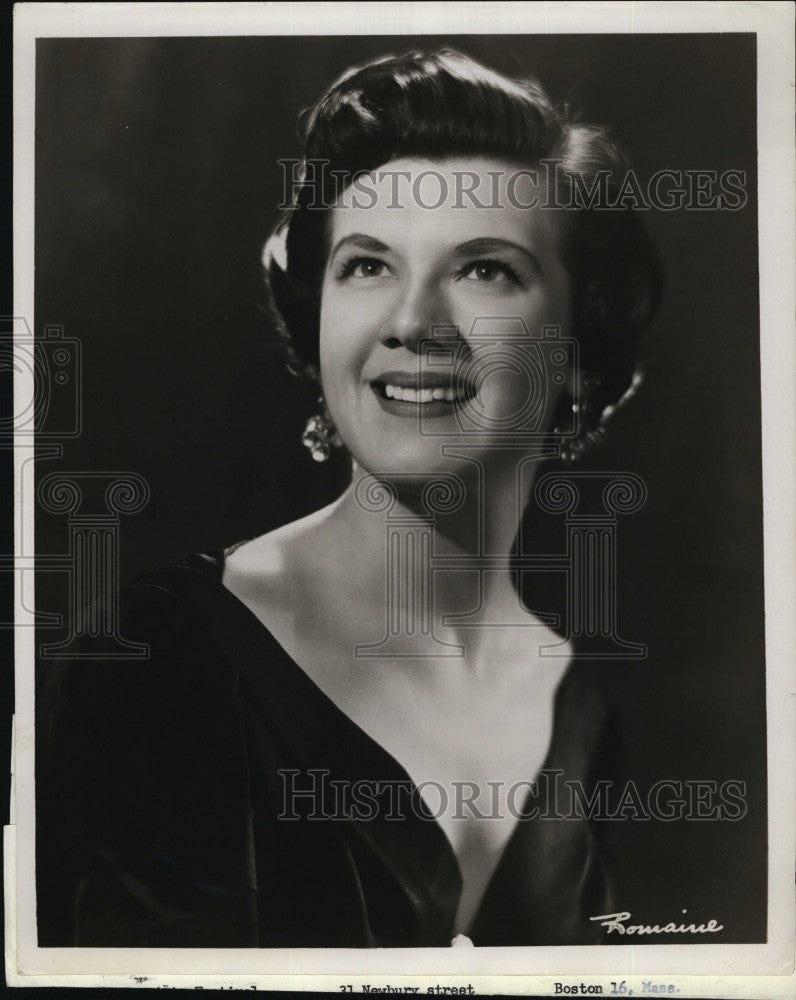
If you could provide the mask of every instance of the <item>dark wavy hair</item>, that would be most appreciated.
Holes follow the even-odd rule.
[[[305,150],[294,200],[265,246],[263,259],[278,326],[292,372],[311,377],[318,376],[320,291],[328,252],[327,219],[341,185],[398,157],[415,156],[436,160],[459,155],[499,157],[529,169],[546,160],[561,162],[555,173],[557,203],[570,206],[574,182],[591,186],[601,171],[611,193],[630,167],[604,127],[584,124],[567,112],[556,109],[541,87],[532,80],[511,80],[452,50],[385,57],[348,71],[329,88],[307,119],[304,138]],[[636,211],[602,206],[561,208],[559,223],[560,251],[572,285],[573,336],[579,340],[581,369],[599,377],[591,400],[597,413],[616,402],[631,385],[636,366],[639,333],[650,323],[661,297],[662,279],[658,255]],[[327,163],[325,171],[316,170],[317,163]]]

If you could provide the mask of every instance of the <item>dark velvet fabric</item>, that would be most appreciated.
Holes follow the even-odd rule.
[[[120,595],[120,634],[151,646],[146,661],[103,658],[99,641],[87,642],[83,652],[97,651],[97,657],[41,666],[37,689],[37,877],[40,946],[195,947],[448,947],[462,885],[458,864],[445,834],[421,803],[414,785],[402,766],[337,708],[221,581],[224,554],[192,555],[134,581]],[[603,930],[588,917],[612,911],[609,881],[591,823],[567,816],[570,801],[559,795],[552,810],[547,792],[557,778],[588,783],[611,774],[615,724],[601,696],[595,666],[575,661],[569,667],[556,695],[553,737],[540,779],[522,804],[526,815],[536,806],[537,816],[519,821],[491,881],[469,934],[475,945],[541,945],[601,943]],[[340,789],[360,780],[370,782],[372,819],[340,800]],[[297,789],[317,793],[285,802],[285,788]]]

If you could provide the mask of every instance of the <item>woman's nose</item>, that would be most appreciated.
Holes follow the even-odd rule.
[[[429,282],[417,282],[412,285],[399,290],[395,303],[390,313],[385,319],[379,331],[379,339],[383,345],[390,348],[403,347],[416,352],[421,341],[432,337],[435,326],[449,326],[450,322],[441,291]]]

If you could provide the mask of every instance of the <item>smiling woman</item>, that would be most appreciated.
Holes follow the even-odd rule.
[[[292,205],[266,245],[264,261],[289,364],[322,389],[324,409],[308,423],[304,441],[318,460],[339,444],[351,455],[352,483],[334,503],[301,520],[216,553],[195,555],[140,578],[123,593],[122,632],[152,649],[145,667],[94,663],[52,668],[43,712],[40,781],[68,791],[68,809],[41,808],[40,826],[61,831],[57,858],[44,854],[61,896],[40,899],[41,943],[130,946],[445,946],[465,938],[478,945],[597,943],[605,932],[592,918],[612,910],[611,879],[591,824],[569,799],[551,797],[548,776],[561,773],[580,795],[610,776],[611,713],[561,616],[534,614],[518,596],[515,538],[542,459],[574,459],[602,434],[611,414],[633,389],[637,337],[654,313],[661,289],[657,257],[637,216],[623,207],[563,207],[562,194],[625,166],[604,130],[568,120],[534,83],[510,81],[452,51],[383,59],[345,74],[322,98],[308,121],[303,178]]]

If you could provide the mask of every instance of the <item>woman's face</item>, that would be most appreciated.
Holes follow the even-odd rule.
[[[388,163],[345,192],[331,213],[329,240],[330,252],[323,280],[320,321],[321,376],[328,407],[338,431],[360,466],[368,472],[429,475],[452,466],[442,453],[443,445],[465,445],[470,456],[485,464],[503,451],[494,446],[501,441],[528,442],[529,428],[546,431],[557,396],[570,372],[544,327],[557,326],[563,339],[570,335],[570,283],[557,249],[556,212],[541,207],[545,197],[511,164],[479,158],[452,158],[442,162],[407,158]],[[462,189],[475,188],[475,199]]]

